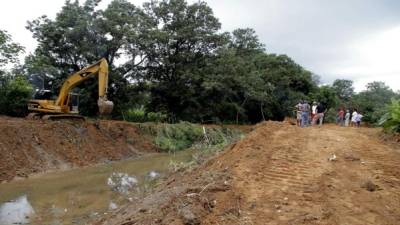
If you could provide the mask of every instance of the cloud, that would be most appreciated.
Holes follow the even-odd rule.
[[[309,0],[281,0],[249,1],[231,0],[228,5],[221,1],[208,1],[223,24],[223,29],[230,30],[239,27],[251,27],[255,28],[261,39],[266,45],[267,51],[282,54],[287,54],[306,68],[320,75],[324,83],[329,83],[338,78],[351,79],[355,81],[357,91],[362,89],[367,81],[380,80],[386,76],[385,82],[395,89],[400,89],[395,83],[389,81],[399,75],[395,70],[390,70],[391,74],[387,73],[386,68],[393,68],[398,65],[389,58],[396,59],[395,55],[387,52],[393,52],[391,48],[380,48],[389,40],[395,40],[397,36],[391,32],[381,37],[377,43],[377,37],[400,25],[400,1],[352,0],[321,1]],[[379,54],[385,64],[374,64],[374,74],[369,67],[372,63],[359,55],[369,55],[367,46],[375,42],[375,50],[383,49]],[[365,70],[354,70],[358,67]],[[389,42],[399,45],[393,41]],[[362,47],[359,43],[364,43]]]

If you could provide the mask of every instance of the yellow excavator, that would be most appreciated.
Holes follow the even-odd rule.
[[[77,105],[73,105],[73,99],[76,94],[72,93],[72,89],[86,80],[98,76],[98,92],[99,96],[97,101],[100,115],[106,115],[111,113],[114,105],[113,102],[107,99],[108,75],[108,64],[106,59],[103,58],[92,65],[86,67],[83,69],[70,75],[63,84],[56,100],[42,99],[33,99],[28,102],[28,110],[32,112],[28,116],[28,118],[41,118],[46,119],[69,118],[83,118],[79,113]]]

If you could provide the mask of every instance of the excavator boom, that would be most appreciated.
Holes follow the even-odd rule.
[[[70,104],[70,94],[71,90],[86,80],[96,76],[98,77],[98,92],[99,96],[97,101],[99,109],[99,113],[102,115],[110,114],[113,109],[113,103],[107,99],[108,75],[108,65],[107,60],[103,58],[97,62],[81,70],[70,75],[67,79],[63,84],[61,88],[58,96],[55,101],[43,99],[39,100],[30,100],[28,107],[29,110],[35,112],[43,114],[75,114],[78,112],[72,110]]]

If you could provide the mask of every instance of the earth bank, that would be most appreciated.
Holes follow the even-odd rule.
[[[152,194],[137,202],[131,203],[96,221],[92,224],[128,225],[135,224],[310,224],[324,224],[329,225],[340,224],[397,224],[400,219],[400,176],[398,163],[400,159],[400,146],[387,145],[379,139],[380,129],[362,128],[346,128],[329,125],[321,128],[313,127],[302,129],[287,123],[265,122],[260,124],[244,139],[230,146],[222,153],[196,169],[181,171],[172,175]]]

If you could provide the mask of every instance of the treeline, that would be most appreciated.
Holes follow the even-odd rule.
[[[342,104],[371,110],[371,121],[376,120],[374,112],[385,107],[368,106],[366,100],[370,99],[370,88],[364,93],[354,94],[350,84],[351,93],[342,93],[341,80],[331,86],[318,86],[318,77],[314,75],[285,55],[271,54],[259,40],[254,30],[249,28],[239,28],[230,33],[221,31],[221,24],[207,4],[201,1],[190,4],[183,0],[168,0],[150,1],[139,7],[126,0],[114,0],[103,10],[98,9],[99,0],[88,0],[81,2],[68,0],[53,20],[45,16],[28,22],[27,27],[39,44],[33,54],[27,56],[23,64],[16,67],[7,77],[7,82],[0,83],[2,88],[11,85],[14,78],[20,76],[18,86],[24,86],[23,79],[29,80],[34,89],[50,89],[57,93],[62,83],[71,72],[79,70],[103,57],[107,59],[110,65],[109,97],[115,104],[113,118],[141,121],[149,119],[153,120],[207,122],[253,123],[266,119],[281,120],[286,116],[292,115],[293,107],[299,99],[306,99],[320,101],[332,110]],[[97,94],[96,80],[84,83],[74,91],[80,93],[80,112],[87,116],[96,116],[97,112],[96,98]],[[5,42],[0,42],[1,46],[13,46],[13,51],[6,54],[0,51],[1,59],[5,58],[11,63],[23,49],[8,38]],[[382,83],[382,88],[386,90],[384,100],[379,99],[379,104],[387,104],[395,94]],[[7,106],[9,112],[0,112],[16,115],[23,114]],[[21,100],[26,99],[24,94],[31,89],[19,87],[24,96]]]

